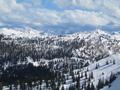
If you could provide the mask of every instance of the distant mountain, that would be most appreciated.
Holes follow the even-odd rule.
[[[70,23],[66,24],[68,23],[63,23],[65,24],[54,25],[50,25],[38,26],[26,24],[24,25],[25,24],[21,24],[13,25],[15,24],[12,25],[0,26],[1,30],[3,28],[9,28],[15,30],[13,29],[22,30],[33,29],[39,31],[40,30],[41,31],[42,29],[43,32],[55,34],[60,35],[71,34],[75,33],[79,32],[77,33],[87,31],[88,32],[95,30],[97,29],[95,28],[99,28],[105,31],[112,32],[116,32],[114,31],[119,32],[120,31],[120,27],[118,26],[109,25],[107,26],[101,26],[103,27],[99,26],[95,26],[87,25],[82,25]]]
[[[8,36],[12,38],[19,38],[17,37],[25,38],[29,38],[42,37],[40,38],[45,37],[49,36],[47,35],[49,34],[45,33],[44,32],[39,30],[38,32],[37,30],[30,28],[23,29],[21,28],[13,28],[15,29],[9,28],[1,28],[0,30],[0,34],[4,34],[2,35]]]
[[[105,31],[98,29],[94,31],[88,32],[80,32],[72,34],[60,35],[54,35],[46,33],[42,31],[38,31],[30,28],[26,28],[26,30],[12,29],[3,28],[0,30],[0,34],[4,35],[5,38],[10,38],[12,43],[12,41],[15,41],[17,43],[21,44],[20,45],[24,43],[25,44],[33,44],[34,42],[35,47],[41,47],[52,50],[57,49],[62,49],[64,52],[64,49],[68,49],[66,51],[66,53],[72,54],[70,55],[75,56],[77,55],[77,57],[91,58],[92,56],[92,59],[100,55],[101,54],[105,55],[109,55],[110,53],[114,53],[119,52],[120,38],[120,34],[119,32],[109,33]],[[21,40],[17,40],[18,38],[22,38]],[[28,42],[26,41],[30,41],[33,40],[33,42]],[[7,40],[4,40],[3,38],[3,40],[7,42]],[[41,41],[42,39],[42,43]],[[51,58],[53,58],[52,56]],[[9,41],[10,43],[10,40]]]

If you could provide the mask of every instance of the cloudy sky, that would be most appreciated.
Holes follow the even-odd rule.
[[[10,27],[23,26],[38,27],[47,30],[51,30],[53,29],[58,31],[61,30],[63,31],[67,29],[68,30],[87,30],[94,27],[104,27],[109,29],[114,30],[114,29],[119,30],[120,24],[120,0],[0,0],[0,26],[12,26]]]

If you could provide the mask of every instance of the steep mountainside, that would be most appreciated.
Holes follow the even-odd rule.
[[[118,59],[120,55],[120,34],[119,32],[111,33],[106,32],[99,29],[91,32],[81,32],[72,34],[64,35],[53,35],[45,33],[41,31],[38,31],[27,28],[27,30],[16,30],[4,28],[0,30],[0,80],[4,85],[8,85],[9,84],[14,83],[19,80],[19,82],[24,81],[24,82],[31,81],[43,80],[47,79],[50,80],[54,78],[56,79],[55,76],[62,72],[62,75],[66,75],[66,73],[69,77],[72,76],[72,72],[76,71],[77,72],[81,74],[81,73],[85,73],[87,69],[89,69],[88,74],[92,72],[93,72],[95,77],[94,80],[96,81],[90,81],[93,82],[96,86],[99,81],[100,78],[96,78],[102,73],[100,72],[104,73],[105,78],[107,74],[113,72],[109,69],[113,68],[117,71],[114,73],[116,73],[120,70],[119,65],[119,64],[120,60]],[[64,88],[70,87],[67,83],[60,85],[62,89],[62,85],[68,85],[63,87],[66,87]],[[96,68],[101,67],[98,70],[94,70],[95,66]],[[114,65],[118,61],[118,65],[114,66]],[[109,64],[111,66],[104,66],[104,64],[108,65]],[[45,74],[49,74],[49,77]],[[67,79],[63,78],[66,80],[67,82]],[[71,80],[69,78],[68,81]],[[110,77],[110,75],[107,76]]]

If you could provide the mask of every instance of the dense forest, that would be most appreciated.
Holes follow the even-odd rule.
[[[16,90],[22,89],[20,90],[28,90],[32,89],[39,90],[43,90],[47,89],[54,90],[66,90],[64,86],[64,85],[69,84],[66,86],[69,86],[69,90],[93,90],[102,88],[106,85],[110,85],[115,78],[116,78],[116,74],[115,74],[111,72],[110,78],[105,80],[102,79],[102,78],[98,80],[98,84],[97,86],[92,82],[95,78],[94,79],[94,74],[93,72],[89,70],[88,66],[92,63],[98,63],[94,65],[94,69],[96,70],[100,68],[101,67],[98,62],[102,59],[110,56],[109,50],[111,50],[115,53],[120,52],[120,48],[118,44],[119,42],[118,40],[110,39],[108,39],[106,35],[99,35],[95,40],[88,35],[89,36],[85,38],[81,38],[78,36],[74,37],[74,39],[70,39],[66,40],[65,37],[67,36],[60,36],[40,38],[38,38],[40,37],[28,39],[30,38],[20,38],[22,37],[15,38],[11,38],[11,37],[0,34],[0,87],[2,88],[6,87],[10,89],[10,90],[14,90],[14,88],[16,88]],[[105,65],[116,64],[116,60],[105,61]],[[75,70],[79,69],[79,71],[74,72],[76,71]],[[103,71],[101,75],[104,75]],[[83,79],[82,83],[81,79]]]

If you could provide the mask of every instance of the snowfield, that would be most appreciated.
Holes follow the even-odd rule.
[[[110,77],[111,73],[118,74],[116,73],[120,72],[120,54],[114,54],[116,55],[112,55],[106,58],[94,63],[89,65],[88,67],[90,71],[93,71],[95,80],[94,79],[95,83],[94,81],[95,84],[98,83],[98,79],[102,78],[107,79]],[[99,64],[100,67],[96,70],[95,71],[96,64]],[[116,64],[111,63],[111,61],[113,61],[114,59]],[[107,64],[106,66],[106,62],[109,62],[108,66]]]
[[[112,55],[106,58],[102,59],[97,62],[92,63],[87,67],[84,68],[83,67],[82,72],[86,71],[86,69],[90,70],[86,73],[89,75],[92,71],[93,73],[93,75],[94,79],[92,81],[96,87],[98,85],[98,81],[101,79],[105,80],[109,80],[111,73],[118,74],[120,71],[120,54],[116,54]],[[69,90],[69,86],[71,85],[71,82],[74,86],[74,83],[72,83],[70,76],[68,80],[67,79],[67,84],[64,85],[65,89],[65,90]],[[81,70],[77,69],[73,71],[75,72],[73,73],[77,73],[79,71],[81,71]],[[84,82],[84,78],[80,80],[81,84]],[[102,90],[108,90],[110,89],[106,87]],[[114,89],[112,89],[112,88],[112,86],[110,90],[116,90],[118,90],[113,87]],[[99,64],[98,70],[97,68],[96,70],[96,65],[98,65]],[[108,65],[106,65],[106,62],[108,62]],[[118,82],[119,78],[118,76],[118,80],[115,82]],[[116,64],[113,64],[113,60],[115,63]],[[117,87],[120,88],[120,86]],[[114,86],[114,84],[112,85]]]
[[[100,90],[120,90],[120,74],[115,81],[111,84],[111,87],[107,87],[109,86],[103,88],[103,89]]]

